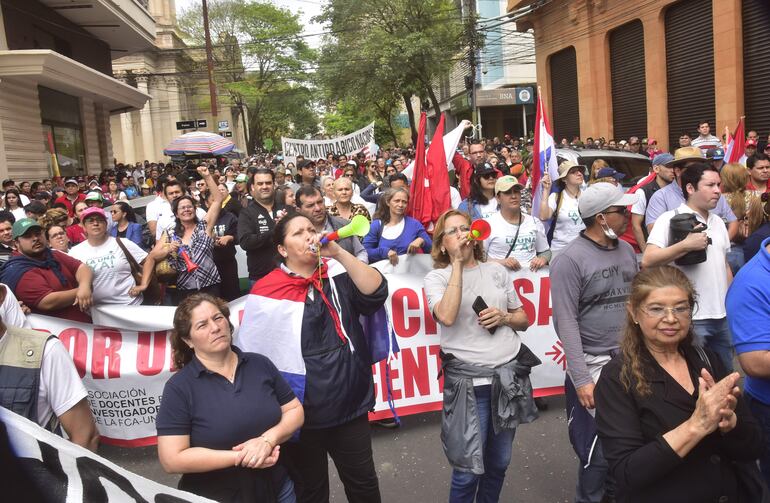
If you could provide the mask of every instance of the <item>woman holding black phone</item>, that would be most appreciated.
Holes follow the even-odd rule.
[[[530,368],[541,363],[521,341],[516,330],[526,330],[530,323],[504,267],[499,263],[485,262],[482,242],[468,239],[471,222],[467,214],[450,209],[438,218],[435,226],[432,253],[435,268],[425,276],[424,288],[432,315],[442,326],[440,343],[444,381],[444,400],[441,438],[446,455],[453,469],[449,502],[498,501],[505,474],[511,459],[513,438],[517,424],[533,421],[537,416],[529,378]]]

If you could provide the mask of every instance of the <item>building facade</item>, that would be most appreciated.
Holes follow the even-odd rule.
[[[155,23],[145,4],[137,0],[88,0],[71,4],[48,0],[0,0],[0,177],[34,181],[58,175],[71,176],[98,172],[113,165],[110,117],[125,110],[140,109],[151,96],[112,77],[112,58],[151,48],[155,35]]]
[[[133,163],[148,160],[152,161],[167,160],[162,151],[173,139],[190,130],[176,130],[177,121],[207,120],[207,127],[201,130],[226,134],[236,145],[239,150],[246,152],[246,144],[242,117],[226,95],[219,95],[217,100],[219,112],[216,118],[211,116],[210,107],[206,105],[209,99],[208,80],[197,69],[205,58],[204,50],[188,48],[179,35],[174,0],[149,0],[148,7],[156,23],[156,34],[154,45],[151,49],[116,59],[112,64],[115,77],[153,97],[141,110],[133,110],[111,117],[112,143],[115,158],[118,162]]]
[[[710,121],[712,134],[721,135],[726,125],[733,130],[741,116],[746,116],[746,128],[756,130],[765,138],[770,132],[770,61],[767,57],[770,44],[767,34],[770,27],[770,2],[762,0],[650,0],[633,4],[619,0],[553,0],[545,2],[508,0],[509,12],[534,4],[534,10],[516,23],[520,30],[534,29],[538,82],[556,139],[590,136],[621,139],[631,136],[654,137],[662,149],[675,148],[680,133],[696,134],[699,120]]]

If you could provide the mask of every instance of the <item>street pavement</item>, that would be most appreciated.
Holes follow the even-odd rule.
[[[439,412],[404,417],[400,428],[393,430],[373,426],[373,446],[383,502],[402,502],[427,503],[448,501],[451,471],[442,450],[439,436],[441,419]],[[577,462],[568,440],[563,397],[551,397],[547,399],[549,406],[534,423],[521,426],[517,431],[513,449],[513,458],[508,470],[500,501],[528,503],[556,503],[573,501],[576,478]],[[166,474],[158,462],[155,447],[132,449],[101,445],[98,453],[132,472],[175,488],[179,476]],[[343,488],[330,461],[331,487],[331,502],[346,502]]]

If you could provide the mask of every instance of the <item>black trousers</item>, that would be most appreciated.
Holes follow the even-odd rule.
[[[348,502],[354,503],[379,503],[381,499],[378,481],[373,459],[370,428],[366,414],[347,423],[333,427],[321,429],[302,429],[299,442],[288,442],[280,447],[290,466],[290,474],[294,480],[298,503],[328,503],[329,499],[328,455],[332,458],[344,487]]]

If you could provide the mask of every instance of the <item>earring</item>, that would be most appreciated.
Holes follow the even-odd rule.
[[[446,249],[442,247],[441,249],[441,253],[444,254],[446,254]]]

